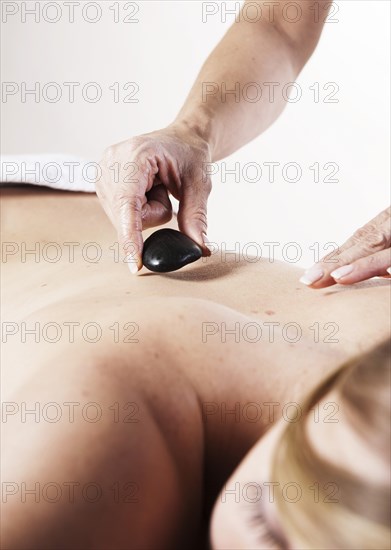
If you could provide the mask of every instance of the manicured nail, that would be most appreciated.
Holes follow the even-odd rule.
[[[390,276],[391,274],[391,267],[390,267],[386,269],[387,272]]]
[[[133,261],[129,261],[131,262],[128,262],[127,261],[130,272],[134,275],[137,274],[138,270],[137,263]]]
[[[338,280],[343,278],[348,275],[354,270],[353,265],[346,265],[337,269],[330,273],[331,277]]]
[[[302,283],[306,285],[310,285],[314,283],[323,277],[324,273],[322,269],[318,266],[316,265],[305,271],[304,275],[298,280]]]

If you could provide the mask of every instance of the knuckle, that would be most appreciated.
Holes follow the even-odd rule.
[[[122,195],[117,195],[115,200],[117,208],[120,211],[141,213],[142,209],[143,200],[141,196],[137,195],[128,196]]]
[[[138,155],[143,154],[147,156],[153,156],[156,150],[157,146],[156,140],[153,139],[144,135],[136,136],[131,138],[127,141],[127,145],[130,151],[134,155]]]
[[[359,229],[355,232],[353,237],[356,243],[370,250],[374,250],[386,248],[389,243],[390,239],[388,235],[380,228],[374,224],[371,223]]]
[[[193,215],[193,219],[194,219],[198,222],[203,226],[206,227],[207,225],[207,217],[206,210],[202,208],[196,208],[194,211]]]
[[[359,270],[367,272],[368,271],[372,273],[378,271],[382,266],[382,257],[378,254],[373,254],[364,258],[358,259],[355,263],[358,269]]]
[[[133,137],[128,140],[127,143],[128,152],[134,155],[140,154],[140,153],[145,151],[146,145],[146,140],[141,138],[138,135],[137,137]]]

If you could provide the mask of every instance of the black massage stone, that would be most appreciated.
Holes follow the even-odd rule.
[[[162,229],[155,232],[148,237],[144,244],[142,260],[145,267],[154,272],[169,272],[177,270],[201,258],[202,254],[202,250],[194,241],[184,234],[178,231],[171,229]]]

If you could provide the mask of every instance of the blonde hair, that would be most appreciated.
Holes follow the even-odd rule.
[[[390,487],[363,478],[345,468],[323,458],[312,448],[306,429],[306,421],[312,408],[332,389],[337,392],[343,407],[343,412],[353,430],[365,440],[372,451],[390,464],[390,345],[387,341],[370,352],[346,365],[330,376],[318,386],[304,402],[302,420],[287,425],[276,448],[271,477],[282,485],[298,483],[302,491],[302,499],[294,503],[286,500],[279,491],[276,502],[281,525],[288,539],[297,542],[301,548],[386,550],[390,548],[391,533],[390,528]],[[330,487],[335,489],[336,498],[330,499]]]

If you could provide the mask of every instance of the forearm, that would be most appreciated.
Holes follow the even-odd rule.
[[[230,154],[259,135],[273,123],[283,110],[286,104],[286,93],[282,93],[283,86],[294,81],[314,49],[318,40],[323,24],[314,22],[314,14],[308,8],[308,3],[300,2],[303,7],[301,19],[296,23],[288,22],[280,14],[282,9],[276,10],[275,16],[254,23],[243,17],[239,21],[234,23],[204,64],[175,122],[189,126],[209,142],[213,162]],[[258,2],[264,10],[264,2]],[[280,2],[280,9],[284,4],[285,0]]]

